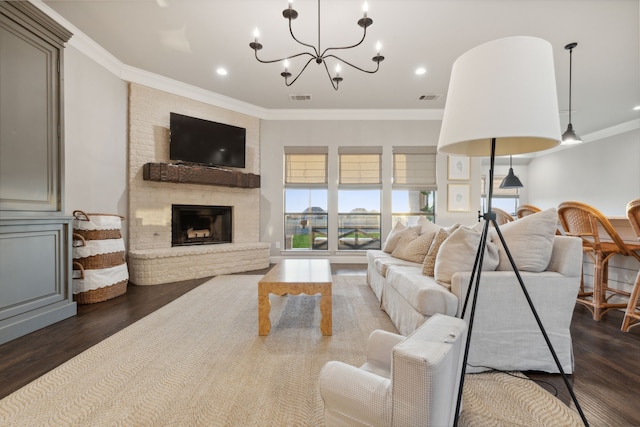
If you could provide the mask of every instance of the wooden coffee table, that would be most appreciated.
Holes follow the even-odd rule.
[[[321,294],[320,307],[321,316],[320,329],[323,335],[328,336],[332,335],[332,283],[330,263],[328,259],[285,259],[279,263],[258,282],[258,316],[259,336],[265,336],[269,334],[271,327],[269,315],[271,306],[269,298],[269,294],[283,295],[287,294],[296,295],[303,293],[307,295]]]

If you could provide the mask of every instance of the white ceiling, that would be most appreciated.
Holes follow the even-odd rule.
[[[269,110],[309,109],[422,110],[436,114],[444,108],[451,67],[457,57],[481,43],[506,36],[521,35],[540,37],[550,42],[554,49],[561,127],[565,128],[568,121],[569,53],[563,47],[569,42],[579,42],[573,54],[573,106],[572,120],[575,130],[582,136],[640,119],[640,112],[632,109],[640,103],[640,0],[369,0],[369,15],[374,21],[362,46],[339,54],[359,66],[372,68],[375,42],[380,41],[385,59],[378,74],[367,74],[343,67],[341,89],[334,91],[323,68],[313,62],[294,85],[286,87],[280,75],[282,64],[258,64],[249,45],[256,27],[260,28],[261,55],[268,59],[288,56],[304,50],[292,41],[282,12],[287,6],[287,0],[51,0],[44,3],[124,64]],[[361,29],[356,23],[362,15],[362,0],[323,0],[322,5],[322,47],[350,44],[359,40]],[[317,2],[313,0],[295,0],[293,5],[300,15],[294,22],[294,32],[298,38],[312,44],[317,43]],[[291,94],[311,94],[312,101],[290,101]],[[419,101],[418,96],[427,94],[443,95],[438,101]],[[216,74],[217,67],[225,67],[230,74],[223,77]],[[417,67],[426,67],[427,73],[419,77],[413,73]],[[295,62],[290,68],[293,73],[297,68]]]

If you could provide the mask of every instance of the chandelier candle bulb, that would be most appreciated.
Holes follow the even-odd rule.
[[[367,2],[364,2],[363,5],[363,18],[367,18],[368,9],[368,5]]]
[[[377,56],[378,55],[380,55],[381,47],[382,47],[380,42],[378,41],[376,45]]]
[[[253,33],[254,37],[254,42],[257,43],[258,41],[259,36],[259,32],[258,28],[255,28]]]

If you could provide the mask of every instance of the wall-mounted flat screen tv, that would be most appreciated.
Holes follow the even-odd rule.
[[[187,116],[171,112],[170,117],[170,160],[175,161],[215,166],[245,168],[246,129],[230,125]]]

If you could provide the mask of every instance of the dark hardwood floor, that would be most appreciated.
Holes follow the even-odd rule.
[[[4,397],[78,354],[205,282],[207,278],[170,284],[151,286],[140,286],[130,285],[126,294],[103,303],[78,306],[78,315],[22,337],[0,346],[0,398]],[[575,371],[568,379],[591,426],[640,426],[640,364],[640,325],[627,333],[621,332],[622,312],[610,312],[599,322],[593,321],[587,308],[576,305],[572,325],[575,360]],[[547,390],[557,394],[562,401],[573,407],[573,403],[561,376],[528,371],[527,375]],[[366,274],[366,267],[362,265],[337,265],[332,266],[333,274]],[[244,273],[247,274],[264,274],[268,269]]]

